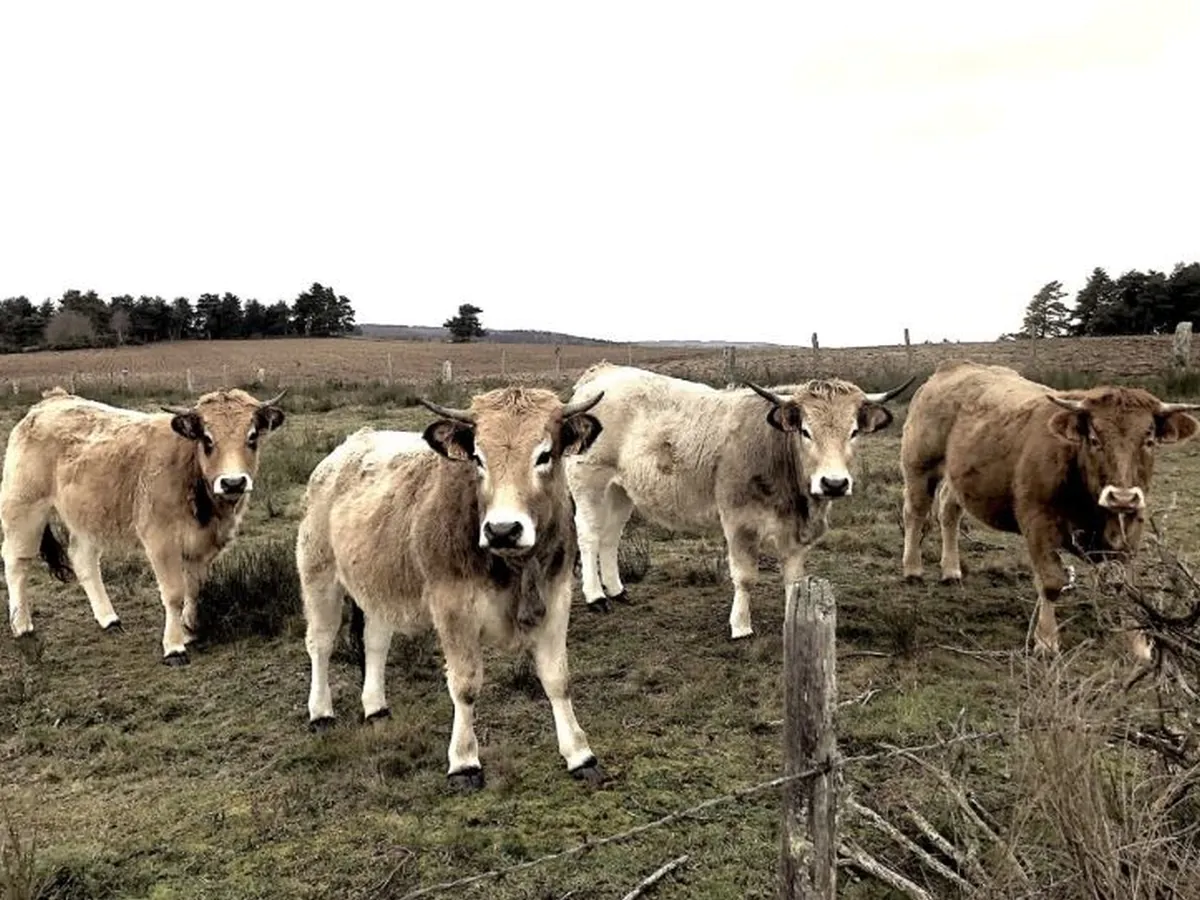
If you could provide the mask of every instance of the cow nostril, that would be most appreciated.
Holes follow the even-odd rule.
[[[225,491],[234,493],[243,491],[246,488],[247,480],[245,476],[225,476],[221,478],[221,486]]]
[[[849,485],[849,479],[843,478],[831,478],[823,476],[820,480],[820,484],[824,493],[833,496],[839,496],[843,495],[847,492]]]
[[[497,546],[504,546],[513,544],[519,539],[523,531],[523,525],[517,521],[512,522],[491,522],[485,523],[484,532],[490,544]]]

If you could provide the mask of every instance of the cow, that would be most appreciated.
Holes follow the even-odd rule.
[[[572,777],[600,785],[605,777],[574,714],[570,692],[566,643],[577,545],[561,458],[584,453],[601,432],[601,423],[588,412],[600,398],[564,405],[552,391],[511,387],[476,395],[467,409],[450,409],[421,398],[422,405],[440,417],[420,433],[359,429],[328,455],[310,475],[296,547],[311,670],[309,729],[320,732],[335,723],[328,668],[347,594],[360,611],[364,660],[361,700],[364,721],[373,722],[390,715],[384,688],[384,666],[394,630],[413,636],[434,629],[444,654],[447,685],[454,708],[447,777],[452,789],[470,792],[485,786],[474,727],[474,708],[483,684],[482,647],[485,641],[504,650],[529,652],[551,706],[559,748]]]
[[[1105,386],[1076,391],[1058,391],[1027,379],[1011,368],[957,360],[942,363],[913,396],[902,433],[901,460],[904,482],[904,535],[903,574],[909,581],[922,578],[921,543],[930,512],[935,511],[942,537],[941,580],[952,583],[962,580],[958,535],[964,512],[997,530],[1023,536],[1034,574],[1038,600],[1034,650],[1055,655],[1060,648],[1054,605],[1069,581],[1057,551],[1085,560],[1104,553],[1128,558],[1140,543],[1157,445],[1185,442],[1196,433],[1200,423],[1187,413],[1200,405],[1162,402],[1146,389]],[[1135,635],[1134,652],[1145,659],[1149,647]]]
[[[123,630],[102,579],[100,561],[105,549],[141,546],[155,574],[165,611],[162,651],[164,664],[181,667],[189,662],[187,647],[196,637],[198,591],[213,560],[234,538],[254,485],[261,439],[282,425],[286,416],[277,405],[282,393],[262,403],[241,389],[205,393],[190,407],[163,407],[159,414],[116,407],[77,396],[57,387],[46,392],[10,432],[0,483],[0,521],[11,630],[18,639],[34,633],[27,583],[32,564],[40,554],[56,578],[63,581],[79,580],[98,624],[110,633]],[[56,513],[68,535],[66,552],[51,527],[51,516]]]
[[[894,418],[884,403],[900,394],[914,380],[882,393],[868,393],[841,379],[815,380],[772,391],[749,382],[743,387],[722,390],[645,370],[603,362],[588,369],[576,383],[572,402],[603,391],[604,399],[597,408],[606,428],[588,454],[568,461],[567,476],[575,505],[582,564],[583,595],[590,611],[610,612],[610,600],[628,601],[619,573],[618,548],[623,529],[635,508],[646,519],[687,534],[723,533],[734,591],[729,623],[731,640],[753,635],[749,593],[757,577],[758,549],[765,543],[780,557],[786,587],[802,578],[808,549],[826,532],[831,502],[852,493],[854,482],[850,469],[858,437],[885,428]]]

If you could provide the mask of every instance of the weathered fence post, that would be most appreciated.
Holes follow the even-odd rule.
[[[737,371],[736,352],[736,347],[731,345],[724,347],[722,353],[727,384],[735,384]]]
[[[265,382],[265,368],[261,366],[257,368],[256,373],[255,384],[258,386],[262,386]]]
[[[554,353],[555,353],[555,378],[561,378],[561,359],[562,347],[556,345]]]
[[[393,360],[391,352],[387,353],[387,385],[390,387],[393,383]]]
[[[819,344],[817,332],[813,332],[811,338],[812,349],[813,367],[814,376],[819,376],[819,366],[820,362],[819,355]]]
[[[810,577],[788,587],[783,640],[784,666],[784,776],[795,776],[814,770],[817,774],[789,782],[784,786],[780,866],[781,900],[834,900],[836,895],[838,772],[834,769],[837,751],[832,719],[836,708],[836,602],[827,580]]]
[[[906,327],[904,330],[904,338],[906,357],[906,362],[907,370],[911,373],[914,369],[913,352],[910,339],[909,329]]]
[[[222,387],[227,388],[229,387],[228,367],[228,363],[222,363]]]
[[[502,377],[507,377],[507,369],[506,352],[506,348],[502,347],[501,350],[501,373]]]
[[[633,358],[632,345],[627,346],[627,364],[632,367],[633,364]]]
[[[123,393],[127,388],[127,380],[129,372],[127,368],[121,368],[119,381],[120,389]]]
[[[14,396],[19,395],[20,390],[19,379],[12,379],[12,392]]]
[[[445,360],[442,365],[441,379],[443,383],[449,384],[452,383],[453,375],[452,362],[449,360]]]
[[[1188,321],[1180,321],[1176,327],[1173,340],[1173,361],[1175,366],[1185,369],[1190,369],[1191,356],[1192,322]]]
[[[190,368],[185,369],[186,389],[189,395],[194,393],[193,377]]]

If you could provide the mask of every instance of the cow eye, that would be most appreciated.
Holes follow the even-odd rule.
[[[851,440],[855,438],[859,435],[859,429],[856,425],[852,430],[850,436]]]
[[[258,434],[253,432],[247,436],[247,445],[252,449],[256,449],[258,441]]]
[[[810,429],[806,425],[802,425],[800,430],[802,437],[811,441],[813,436]]]
[[[553,459],[550,451],[546,450],[539,454],[534,464],[539,467],[549,465]]]
[[[206,455],[211,455],[214,450],[214,443],[212,438],[208,434],[204,434],[201,440],[204,451]]]
[[[481,471],[484,467],[483,459],[477,454],[473,453],[470,458]]]

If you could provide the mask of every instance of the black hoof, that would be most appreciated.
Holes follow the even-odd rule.
[[[330,715],[312,720],[308,723],[308,730],[314,734],[327,732],[333,728],[336,723],[336,719]]]
[[[113,621],[103,628],[106,633],[120,634],[126,633],[120,620],[119,619]]]
[[[629,604],[632,602],[626,590],[623,590],[618,594],[607,599],[609,599],[616,603]]]
[[[485,780],[482,768],[473,767],[448,775],[448,784],[453,790],[461,792],[468,793],[480,790],[485,787]]]
[[[365,717],[364,724],[376,724],[391,718],[390,708],[384,707]]]
[[[587,603],[587,607],[592,613],[608,614],[612,612],[610,600],[606,597],[601,598]]]
[[[176,651],[166,655],[163,659],[163,663],[168,666],[175,667],[187,666],[190,662],[188,655],[185,651]]]
[[[924,580],[922,575],[905,575],[903,579],[904,583],[910,585],[921,584]]]
[[[601,787],[606,781],[608,777],[596,759],[592,757],[582,765],[570,771],[571,777],[593,787]]]
[[[962,576],[957,577],[942,577],[939,582],[941,585],[950,586],[962,586]]]

